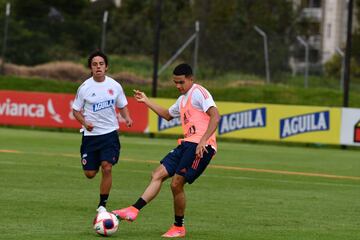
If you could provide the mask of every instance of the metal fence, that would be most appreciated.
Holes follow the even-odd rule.
[[[343,50],[338,47],[337,51],[340,61],[334,63],[339,70],[334,72],[326,72],[323,64],[319,63],[318,56],[321,52],[317,49],[320,40],[297,35],[293,33],[284,31],[276,32],[267,32],[264,26],[254,24],[246,29],[236,29],[232,26],[219,24],[215,26],[209,26],[203,22],[194,20],[185,24],[168,24],[166,19],[163,19],[160,41],[160,55],[159,76],[172,63],[176,60],[189,62],[194,66],[197,77],[210,80],[215,77],[232,74],[234,80],[255,81],[267,84],[278,84],[293,85],[306,88],[317,87],[326,87],[336,89],[342,89],[343,55]],[[47,19],[27,18],[25,23],[18,16],[11,16],[10,7],[3,6],[0,10],[0,21],[3,27],[3,36],[0,41],[2,48],[2,59],[10,63],[28,65],[60,60],[78,60],[80,55],[84,57],[94,49],[99,48],[110,54],[126,55],[131,54],[137,54],[151,57],[153,53],[154,39],[154,27],[142,25],[141,17],[136,25],[128,25],[125,19],[120,26],[114,24],[115,20],[124,17],[120,15],[112,15],[107,11],[101,12],[93,16],[92,22],[83,22],[76,18],[68,18],[64,19],[54,10],[50,11]],[[360,89],[360,79],[353,78],[352,83],[352,89]]]

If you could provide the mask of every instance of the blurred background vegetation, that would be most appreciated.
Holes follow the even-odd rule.
[[[289,64],[290,57],[299,53],[299,47],[296,47],[296,36],[310,36],[312,31],[310,24],[298,21],[301,13],[293,7],[293,1],[277,0],[227,0],[225,5],[223,0],[179,0],[175,1],[163,1],[162,8],[160,46],[160,66],[166,62],[176,51],[195,31],[195,21],[200,21],[200,34],[197,79],[216,92],[219,100],[295,104],[342,106],[342,94],[339,82],[341,71],[341,58],[336,55],[320,68],[310,69],[309,89],[303,89],[304,81],[303,73],[292,74]],[[5,77],[0,78],[2,89],[26,89],[41,90],[39,82],[33,86],[24,86],[37,80],[46,79],[71,82],[63,88],[58,86],[64,92],[70,92],[90,74],[86,66],[86,58],[93,50],[101,48],[101,41],[104,11],[108,11],[109,15],[106,31],[106,44],[105,51],[110,57],[110,74],[118,81],[131,85],[130,90],[134,87],[141,87],[150,92],[153,69],[153,59],[156,12],[156,0],[121,0],[121,7],[116,7],[115,1],[111,0],[51,0],[0,0],[0,23],[5,21],[5,3],[11,3],[11,10],[6,51],[4,57],[6,61],[5,72],[7,76],[19,76],[11,78]],[[351,89],[350,106],[359,106],[357,93],[360,88],[360,30],[356,28],[353,35],[353,47],[351,63]],[[255,24],[268,34],[271,77],[271,85],[265,85],[265,65],[262,39],[254,29]],[[159,96],[172,96],[178,93],[171,93],[172,86],[168,83],[171,76],[171,67],[160,76]],[[181,54],[176,63],[185,61],[193,64],[193,45]],[[357,11],[354,25],[359,26],[360,11]],[[22,77],[31,77],[32,81],[21,81]],[[355,6],[359,9],[360,1],[356,1]],[[0,47],[4,39],[0,38]]]

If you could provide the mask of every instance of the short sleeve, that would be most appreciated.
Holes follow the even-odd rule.
[[[168,109],[170,116],[173,116],[171,117],[175,118],[180,116],[180,105],[181,97],[179,97],[175,103]]]
[[[211,107],[216,107],[216,105],[211,95],[205,88],[201,87],[194,90],[192,97],[192,102],[193,106],[200,110],[204,111],[202,112],[207,112],[207,110]]]
[[[84,100],[84,85],[81,85],[78,89],[74,100],[72,106],[73,109],[77,111],[79,111],[83,109],[85,103]]]
[[[116,106],[119,108],[123,108],[128,105],[128,101],[127,100],[124,92],[123,89],[120,84],[118,85],[119,93],[116,100]]]

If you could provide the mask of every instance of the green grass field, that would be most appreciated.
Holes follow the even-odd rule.
[[[223,142],[220,141],[217,155],[202,177],[192,185],[186,186],[187,200],[186,223],[188,239],[228,239],[265,239],[278,240],[301,239],[305,240],[318,239],[328,240],[335,239],[358,240],[360,236],[360,168],[359,151],[334,149]],[[101,239],[92,229],[92,224],[98,199],[99,176],[91,180],[84,178],[78,154],[81,134],[0,128],[0,204],[1,208],[0,227],[0,239],[77,239]],[[147,185],[152,170],[158,165],[158,161],[177,144],[174,139],[154,139],[129,136],[121,136],[122,149],[120,163],[113,168],[113,186],[108,205],[109,210],[128,206],[136,200]],[[156,199],[143,209],[135,223],[120,222],[119,231],[110,239],[161,239],[160,235],[167,230],[173,221],[172,198],[168,180]]]

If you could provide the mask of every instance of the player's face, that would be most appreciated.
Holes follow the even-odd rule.
[[[104,59],[100,56],[95,56],[92,60],[91,64],[91,68],[92,74],[95,80],[103,80],[103,79],[105,75],[106,70],[107,72],[107,67]]]
[[[185,94],[191,87],[193,83],[193,80],[191,76],[187,77],[184,75],[179,75],[181,76],[174,75],[173,78],[173,82],[174,82],[176,87],[181,94]]]

